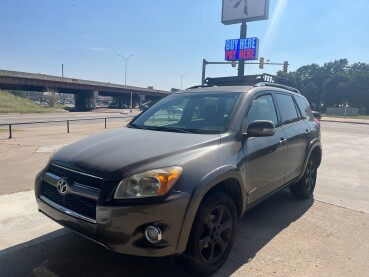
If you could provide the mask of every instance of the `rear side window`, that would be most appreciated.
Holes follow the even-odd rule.
[[[279,109],[281,114],[282,120],[282,125],[288,124],[299,120],[299,117],[296,108],[295,104],[291,96],[286,94],[275,94]]]
[[[307,102],[303,97],[299,96],[295,96],[295,99],[301,112],[302,118],[304,119],[308,119],[308,120],[312,119],[312,115],[310,107]]]

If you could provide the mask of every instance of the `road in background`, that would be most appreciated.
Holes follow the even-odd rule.
[[[316,199],[336,205],[364,212],[369,213],[369,125],[347,123],[321,122],[322,132],[323,156],[321,166],[318,171],[318,177],[316,189],[314,193]]]
[[[124,121],[130,121],[133,117],[140,113],[139,109],[134,109],[131,114],[128,110],[100,109],[93,112],[77,112],[69,113],[47,114],[24,114],[0,115],[0,139],[9,138],[10,134],[9,129],[9,125],[1,125],[4,124],[11,124],[12,138],[26,136],[30,136],[29,131],[35,128],[41,130],[44,136],[48,134],[52,135],[54,131],[57,133],[66,133],[72,130],[80,130],[79,126],[86,125],[91,125],[95,124],[101,126],[110,125]],[[59,125],[59,129],[52,128]],[[35,122],[45,122],[43,123],[33,123]]]
[[[137,109],[133,109],[131,114],[129,109],[99,109],[91,112],[73,112],[45,114],[0,114],[0,124],[6,124],[23,123],[37,121],[42,121],[65,120],[71,120],[87,118],[109,117],[126,116],[136,115],[141,112]]]

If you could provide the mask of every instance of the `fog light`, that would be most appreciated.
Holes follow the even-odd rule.
[[[158,242],[162,239],[162,233],[160,229],[158,227],[154,226],[148,226],[145,231],[145,236],[146,238],[149,242],[154,244]]]

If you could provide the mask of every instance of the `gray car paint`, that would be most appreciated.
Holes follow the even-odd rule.
[[[222,134],[188,134],[123,128],[87,138],[63,148],[54,155],[51,162],[79,171],[99,176],[106,180],[118,181],[128,175],[150,169],[178,165],[183,167],[182,176],[167,196],[160,199],[158,203],[148,203],[143,201],[141,205],[136,202],[127,207],[127,203],[120,207],[116,204],[113,213],[104,199],[100,199],[98,210],[106,215],[98,215],[98,221],[102,218],[108,222],[110,216],[117,214],[123,219],[125,214],[133,213],[148,223],[159,219],[155,216],[160,213],[160,222],[176,232],[170,235],[171,241],[159,248],[132,247],[129,237],[143,226],[141,221],[137,227],[133,222],[120,223],[112,219],[116,223],[108,226],[100,221],[100,234],[95,230],[88,232],[85,223],[54,211],[40,200],[37,188],[42,178],[42,173],[36,183],[36,196],[41,210],[56,221],[108,246],[118,252],[136,255],[159,256],[182,253],[185,249],[196,212],[205,194],[213,187],[225,180],[232,179],[238,181],[242,202],[240,216],[250,207],[284,186],[287,181],[281,181],[283,174],[269,182],[265,182],[260,190],[253,190],[257,186],[252,181],[252,173],[256,176],[255,183],[265,174],[265,154],[273,152],[278,154],[274,159],[283,159],[287,150],[279,145],[280,135],[277,131],[274,137],[250,138],[245,133],[244,119],[253,98],[259,93],[272,90],[264,87],[222,87],[220,88],[206,88],[210,92],[239,91],[245,92],[237,106],[226,133]],[[320,148],[319,129],[315,122],[304,122],[310,129],[310,142],[303,157],[297,157],[304,161],[303,166],[299,165],[300,172],[292,171],[291,181],[296,181],[302,176],[310,153],[316,148]],[[177,192],[186,193],[177,211],[173,211],[173,198]],[[119,229],[125,240],[116,242],[109,235],[115,228]],[[287,161],[271,159],[269,165],[271,170],[278,165],[283,165]],[[293,140],[298,131],[293,128],[283,133]],[[189,90],[189,93],[203,93],[204,88]],[[272,91],[295,94],[283,89],[273,88]],[[146,209],[142,209],[142,204],[152,208],[149,214]],[[178,212],[179,218],[172,218],[172,212]],[[175,225],[181,228],[171,228]],[[118,231],[114,236],[120,236]]]

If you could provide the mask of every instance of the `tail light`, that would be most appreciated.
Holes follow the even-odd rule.
[[[314,120],[320,127],[320,121],[316,118],[314,118]]]

